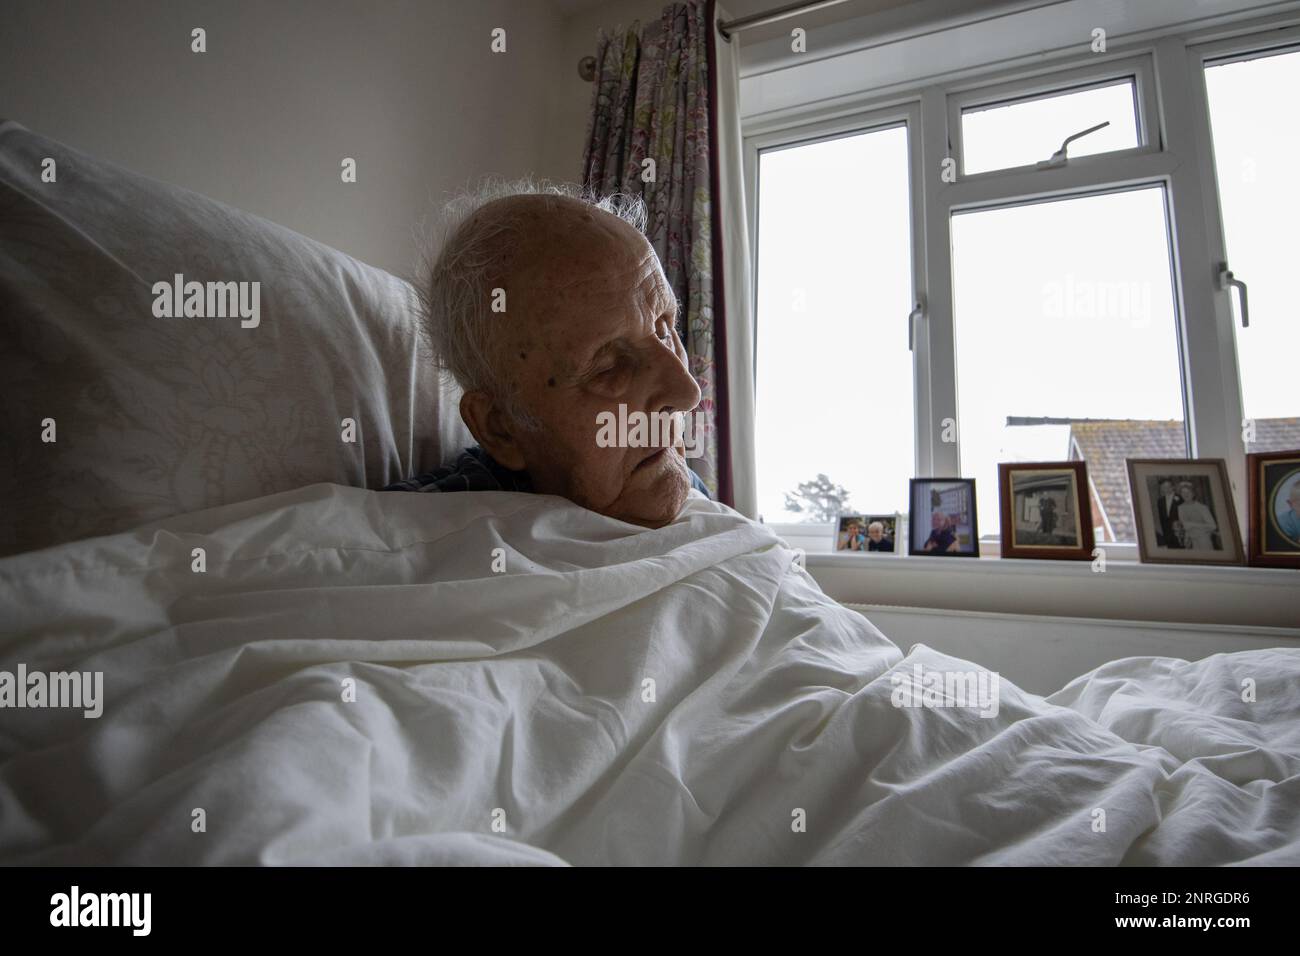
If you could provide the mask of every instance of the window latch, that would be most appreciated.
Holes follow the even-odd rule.
[[[1044,169],[1065,166],[1068,161],[1068,148],[1071,143],[1081,138],[1110,125],[1110,121],[1105,121],[1090,128],[1067,137],[1060,148],[1048,159],[1037,163],[1035,168]]]
[[[1234,286],[1238,291],[1239,297],[1241,322],[1242,328],[1249,328],[1248,292],[1247,285],[1244,281],[1237,279],[1228,266],[1228,262],[1220,263],[1218,274],[1218,286],[1220,290],[1229,292]]]
[[[908,314],[908,327],[909,351],[915,351],[915,335],[916,323],[923,318],[925,313],[923,300],[919,299],[916,303],[913,310]]]

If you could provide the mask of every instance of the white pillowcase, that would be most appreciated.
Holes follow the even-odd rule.
[[[134,174],[5,121],[0,126],[0,394],[6,426],[0,433],[0,497],[6,517],[0,525],[0,555],[23,551],[323,481],[374,488],[441,463],[440,430],[452,438],[465,435],[454,402],[448,402],[415,331],[415,293],[408,283],[295,232],[188,191]],[[187,281],[260,283],[260,322],[249,328],[238,318],[157,318],[153,285],[181,273]],[[55,162],[56,181],[41,181],[46,158]],[[355,421],[355,443],[344,442],[344,418]]]

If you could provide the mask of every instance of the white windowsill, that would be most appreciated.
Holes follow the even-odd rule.
[[[1130,579],[1193,584],[1210,582],[1284,587],[1300,591],[1300,578],[1296,570],[1225,565],[1194,565],[1154,564],[1108,557],[1105,572],[1092,571],[1092,561],[1039,560],[983,557],[979,558],[823,553],[807,552],[805,561],[808,568],[829,567],[848,569],[859,565],[864,572],[887,568],[904,572],[1027,577],[1074,577],[1122,575]],[[1300,604],[1296,615],[1300,619]]]
[[[1080,561],[892,555],[830,552],[831,525],[774,524],[769,527],[791,547],[805,549],[805,567],[825,593],[841,603],[893,605],[976,612],[1174,622],[1213,626],[1300,627],[1300,574],[1295,570],[1244,566],[1140,563],[1134,545],[1106,545],[1106,571],[1094,571],[1092,560]]]

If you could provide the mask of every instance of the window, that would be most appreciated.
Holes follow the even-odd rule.
[[[840,102],[756,114],[747,140],[756,254],[756,432],[760,512],[771,522],[807,520],[785,508],[785,494],[821,474],[847,489],[853,512],[904,510],[909,477],[974,477],[982,538],[995,540],[1000,529],[997,465],[1004,461],[1082,459],[1088,464],[1093,525],[1111,559],[1137,559],[1125,458],[1224,458],[1240,514],[1246,505],[1245,451],[1300,447],[1300,399],[1291,384],[1300,345],[1300,270],[1293,264],[1300,198],[1290,173],[1300,149],[1300,115],[1287,98],[1300,88],[1300,27],[1294,14],[1266,19],[1198,24],[1196,30],[1149,36],[1101,55],[1029,56],[996,71],[942,75],[911,91],[895,86],[853,102],[856,109],[907,111],[907,123],[829,139]],[[1220,277],[1223,264],[1249,285],[1250,325],[1229,325],[1229,296]],[[906,317],[917,302],[914,351],[907,353]],[[1067,137],[1100,127],[1060,150]]]
[[[1020,100],[964,108],[961,113],[964,172],[968,175],[1000,169],[1033,165],[1050,160],[1068,138],[1104,123],[1111,124],[1073,141],[1066,152],[1072,158],[1141,146],[1138,128],[1135,80],[1129,78],[1083,89],[1067,90]]]
[[[1300,447],[1300,394],[1295,386],[1300,359],[1300,279],[1296,270],[1297,226],[1300,221],[1300,193],[1295,186],[1295,162],[1300,153],[1300,110],[1279,107],[1279,96],[1288,103],[1300,89],[1300,50],[1208,64],[1205,74],[1227,258],[1235,277],[1248,283],[1249,327],[1235,326],[1244,416],[1254,440],[1248,444],[1251,451],[1285,450]]]
[[[910,174],[907,126],[888,127],[759,153],[756,348],[756,445],[759,509],[766,522],[826,521],[817,510],[787,508],[787,496],[821,476],[850,492],[844,507],[883,512],[905,510],[908,482],[914,471],[913,382],[906,321],[912,307]]]
[[[1135,542],[1124,458],[1186,456],[1179,350],[1172,292],[1164,189],[1156,187],[958,214],[951,221],[961,475],[975,478],[982,537],[997,537],[999,527],[998,462],[1085,459],[1096,494],[1093,526],[1103,528],[1102,541]]]

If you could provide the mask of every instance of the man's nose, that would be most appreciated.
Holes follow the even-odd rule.
[[[701,397],[701,390],[681,357],[674,351],[662,350],[661,356],[656,359],[653,371],[654,385],[649,404],[654,411],[689,412],[697,406]]]

